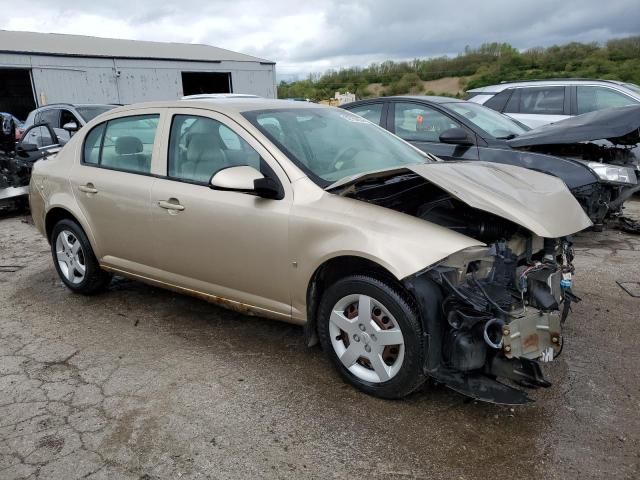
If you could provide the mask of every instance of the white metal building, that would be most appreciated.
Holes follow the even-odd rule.
[[[29,111],[40,105],[60,102],[75,103],[130,103],[153,100],[168,100],[199,93],[247,93],[275,99],[277,92],[274,62],[207,45],[138,41],[59,34],[49,34],[0,30],[0,111],[6,111],[24,119]]]

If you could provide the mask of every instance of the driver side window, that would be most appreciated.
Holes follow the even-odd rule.
[[[172,122],[170,136],[168,163],[168,176],[175,179],[202,184],[208,184],[212,176],[222,169],[234,166],[251,166],[260,171],[260,156],[247,142],[231,129],[214,119],[204,117],[188,115],[174,115]]]
[[[461,125],[449,117],[438,111],[420,104],[398,102],[395,105],[394,126],[395,134],[401,138],[408,141],[415,141],[440,143],[439,137],[441,133],[452,128],[461,128]]]

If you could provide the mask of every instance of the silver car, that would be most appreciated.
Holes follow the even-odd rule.
[[[484,105],[509,116],[532,128],[559,121],[569,117],[608,108],[640,104],[640,87],[636,84],[607,80],[559,79],[556,80],[509,82],[468,90],[468,100]]]

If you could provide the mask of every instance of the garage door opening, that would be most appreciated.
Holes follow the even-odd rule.
[[[182,76],[183,94],[186,95],[221,93],[232,93],[231,74],[224,72],[182,72]]]
[[[7,112],[12,114],[21,120],[25,120],[29,112],[36,108],[36,105],[33,92],[30,71],[26,69],[0,69],[0,111]]]

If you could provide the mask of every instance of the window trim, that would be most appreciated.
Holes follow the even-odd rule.
[[[155,113],[148,113],[120,116],[106,120],[92,127],[84,136],[82,140],[82,152],[80,160],[80,165],[107,170],[152,177],[157,178],[163,176],[154,174],[151,171],[147,172],[134,171],[102,165],[102,155],[106,133],[110,122],[128,118],[141,117],[158,117],[158,124],[156,127],[152,151],[151,166],[153,163],[153,152],[156,147],[157,137],[161,130],[162,112],[157,112]],[[91,132],[103,125],[105,126],[100,141],[100,150],[97,164],[85,162],[85,146],[87,138]]]

